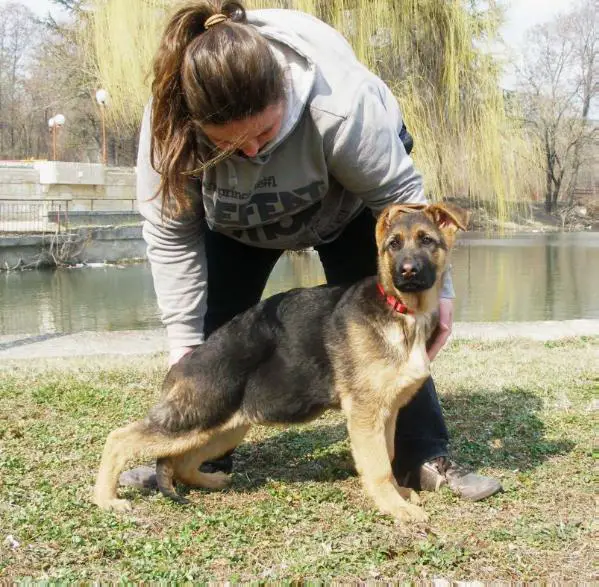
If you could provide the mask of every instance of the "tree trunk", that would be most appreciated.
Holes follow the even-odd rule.
[[[545,210],[547,214],[552,212],[553,195],[552,191],[553,187],[553,165],[554,159],[551,147],[550,147],[548,131],[545,129],[545,146],[546,168],[545,170],[546,176]]]
[[[552,213],[557,211],[557,207],[560,190],[560,188],[559,183],[557,186],[556,184],[552,197],[552,202],[551,211]]]
[[[551,213],[552,211],[553,194],[552,193],[552,182],[550,170],[546,170],[546,181],[545,204],[545,213]]]

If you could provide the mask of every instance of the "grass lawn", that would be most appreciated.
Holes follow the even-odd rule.
[[[189,491],[192,506],[180,507],[157,495],[125,490],[121,493],[133,500],[134,512],[120,515],[99,511],[89,499],[105,437],[111,429],[142,416],[157,395],[165,369],[165,357],[76,359],[10,363],[0,366],[0,579],[129,580],[356,580],[438,578],[461,580],[594,580],[593,516],[596,481],[593,472],[593,423],[598,383],[598,337],[544,343],[525,341],[493,343],[454,341],[434,363],[434,372],[453,440],[454,457],[502,480],[506,492],[479,503],[462,502],[447,491],[424,495],[424,507],[431,517],[428,525],[402,526],[376,512],[363,493],[354,470],[341,414],[331,413],[310,425],[285,430],[256,428],[237,452],[233,487],[223,492]]]

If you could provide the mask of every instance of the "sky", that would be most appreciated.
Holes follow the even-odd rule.
[[[552,20],[561,12],[566,12],[573,5],[573,0],[513,0],[502,3],[507,6],[506,13],[506,23],[501,27],[500,33],[506,48],[507,56],[517,60],[518,55],[522,54],[526,38],[526,32],[533,26]],[[514,77],[510,72],[510,67],[506,66],[504,75],[501,81],[504,88],[513,90],[515,83]]]
[[[49,0],[10,0],[11,1],[26,5],[28,7],[37,14],[41,16],[45,16],[49,11],[57,19],[62,13],[59,7]],[[8,2],[8,0],[0,0],[0,5]]]
[[[505,24],[500,31],[508,49],[516,56],[522,49],[527,29],[537,24],[550,20],[560,12],[567,11],[573,0],[499,0],[499,3],[507,7]],[[46,15],[49,11],[57,18],[61,17],[61,10],[49,0],[15,0],[26,5],[39,15]],[[510,87],[514,81],[507,72],[502,81],[504,86]],[[0,0],[1,5],[7,0]]]
[[[573,0],[511,0],[511,2],[502,2],[502,4],[507,4],[506,22],[501,31],[503,37],[506,44],[512,47],[517,48],[521,47],[526,32],[530,27],[550,20],[561,12],[566,12],[573,4]]]

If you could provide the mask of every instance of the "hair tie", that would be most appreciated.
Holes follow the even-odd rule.
[[[211,16],[206,20],[204,24],[204,28],[207,29],[217,24],[219,24],[225,21],[229,18],[226,14],[218,13]]]

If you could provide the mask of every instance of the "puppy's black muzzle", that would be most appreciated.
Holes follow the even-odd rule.
[[[400,291],[408,293],[416,293],[429,289],[434,285],[436,278],[436,266],[425,256],[421,256],[401,255],[396,262],[394,274],[394,285]]]

